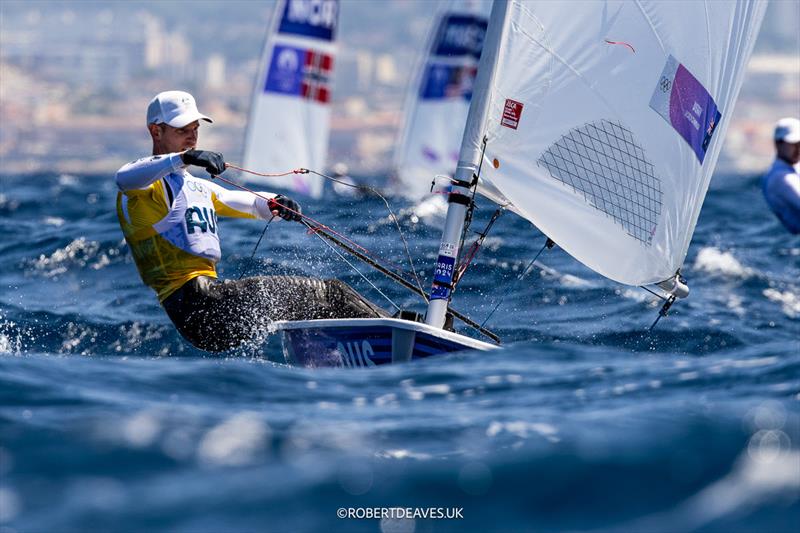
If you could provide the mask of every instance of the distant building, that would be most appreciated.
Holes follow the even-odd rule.
[[[142,18],[144,26],[144,65],[147,70],[154,71],[175,82],[181,82],[194,77],[191,69],[192,47],[186,36],[179,32],[168,32],[160,19],[150,14],[144,14]]]
[[[374,65],[372,54],[364,50],[359,50],[356,54],[357,73],[358,83],[358,88],[359,92],[365,92],[371,88]]]
[[[394,86],[398,85],[400,79],[397,67],[393,56],[388,54],[383,54],[377,57],[375,72],[376,71],[375,79],[378,83],[389,86]]]
[[[207,89],[212,90],[219,90],[224,88],[226,84],[226,62],[224,57],[220,54],[212,54],[208,59],[206,66],[205,84]]]
[[[144,64],[145,68],[152,70],[158,69],[164,62],[164,57],[165,47],[163,41],[163,28],[161,20],[148,14],[143,16],[144,28],[144,40],[145,44],[144,51]]]

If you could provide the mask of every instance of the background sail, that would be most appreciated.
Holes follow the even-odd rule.
[[[401,185],[400,193],[411,198],[420,198],[429,192],[432,179],[437,174],[452,176],[458,160],[459,145],[467,118],[474,79],[486,29],[489,7],[488,1],[448,0],[438,14],[425,53],[424,61],[419,62],[419,71],[414,81],[406,105],[406,116],[396,160],[396,168]]]
[[[514,210],[526,217],[572,256],[608,278],[627,284],[655,283],[673,276],[684,260],[734,106],[767,3],[749,0],[725,2],[622,1],[557,3],[510,0],[502,22],[503,37],[495,49],[483,52],[497,58],[490,80],[486,123],[471,124],[465,138],[476,150],[486,133],[488,142],[482,177],[492,186],[514,204]]]
[[[248,168],[267,173],[280,172],[302,167],[323,171],[325,166],[330,124],[330,103],[339,9],[338,0],[281,0],[276,6],[271,29],[266,44],[252,102],[245,145],[244,165]],[[252,181],[274,188],[289,189],[297,193],[318,197],[322,195],[323,185],[322,178],[306,174],[279,178],[258,178]]]

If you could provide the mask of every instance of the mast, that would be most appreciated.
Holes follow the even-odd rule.
[[[433,279],[425,322],[429,325],[440,328],[444,326],[447,309],[452,293],[452,284],[455,267],[458,257],[461,234],[464,226],[467,208],[471,200],[470,189],[481,161],[484,130],[499,50],[505,30],[509,3],[505,0],[494,0],[474,87],[466,125],[462,139],[452,190],[448,199],[448,208]]]

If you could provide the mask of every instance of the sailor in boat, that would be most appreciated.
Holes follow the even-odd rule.
[[[762,177],[762,189],[768,205],[790,233],[796,234],[800,233],[800,165],[800,121],[796,118],[783,118],[776,123],[774,135],[776,151],[776,159],[769,171]]]
[[[152,139],[152,155],[124,165],[115,175],[118,187],[117,210],[119,221],[143,282],[154,290],[167,314],[183,337],[197,348],[213,352],[225,351],[261,335],[269,321],[335,318],[358,318],[387,316],[385,312],[365,299],[342,281],[294,276],[261,276],[222,281],[217,278],[216,265],[221,256],[217,216],[268,220],[274,216],[287,220],[300,220],[300,205],[282,195],[227,190],[208,180],[195,177],[186,170],[188,166],[202,167],[213,175],[221,174],[226,168],[222,154],[197,149],[199,123],[213,121],[199,112],[192,94],[180,91],[169,91],[158,94],[147,108],[147,127]]]

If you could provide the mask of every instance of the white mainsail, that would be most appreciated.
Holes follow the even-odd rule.
[[[395,167],[401,186],[400,194],[417,200],[429,192],[432,180],[436,174],[452,176],[458,160],[460,142],[466,122],[474,79],[486,29],[489,9],[489,2],[476,0],[447,0],[437,14],[429,42],[424,51],[424,61],[419,61],[419,71],[411,85],[405,108],[406,112],[401,139],[396,155]]]
[[[498,191],[513,204],[514,210],[529,220],[575,258],[610,279],[633,285],[655,283],[673,277],[682,264],[717,160],[766,7],[765,1],[676,2],[651,0],[544,2],[498,0],[493,10],[460,157],[463,165],[477,166],[484,136],[487,144],[481,178],[496,190],[486,195],[498,199]]]
[[[339,0],[281,0],[276,5],[271,30],[267,39],[252,101],[245,144],[244,166],[265,173],[286,171],[300,167],[321,170],[325,167],[330,125],[330,102],[333,68],[336,51],[336,32],[338,24]],[[322,178],[308,174],[296,174],[289,177],[273,178],[257,178],[253,181],[267,186],[281,188],[318,198],[322,195],[323,185]]]

